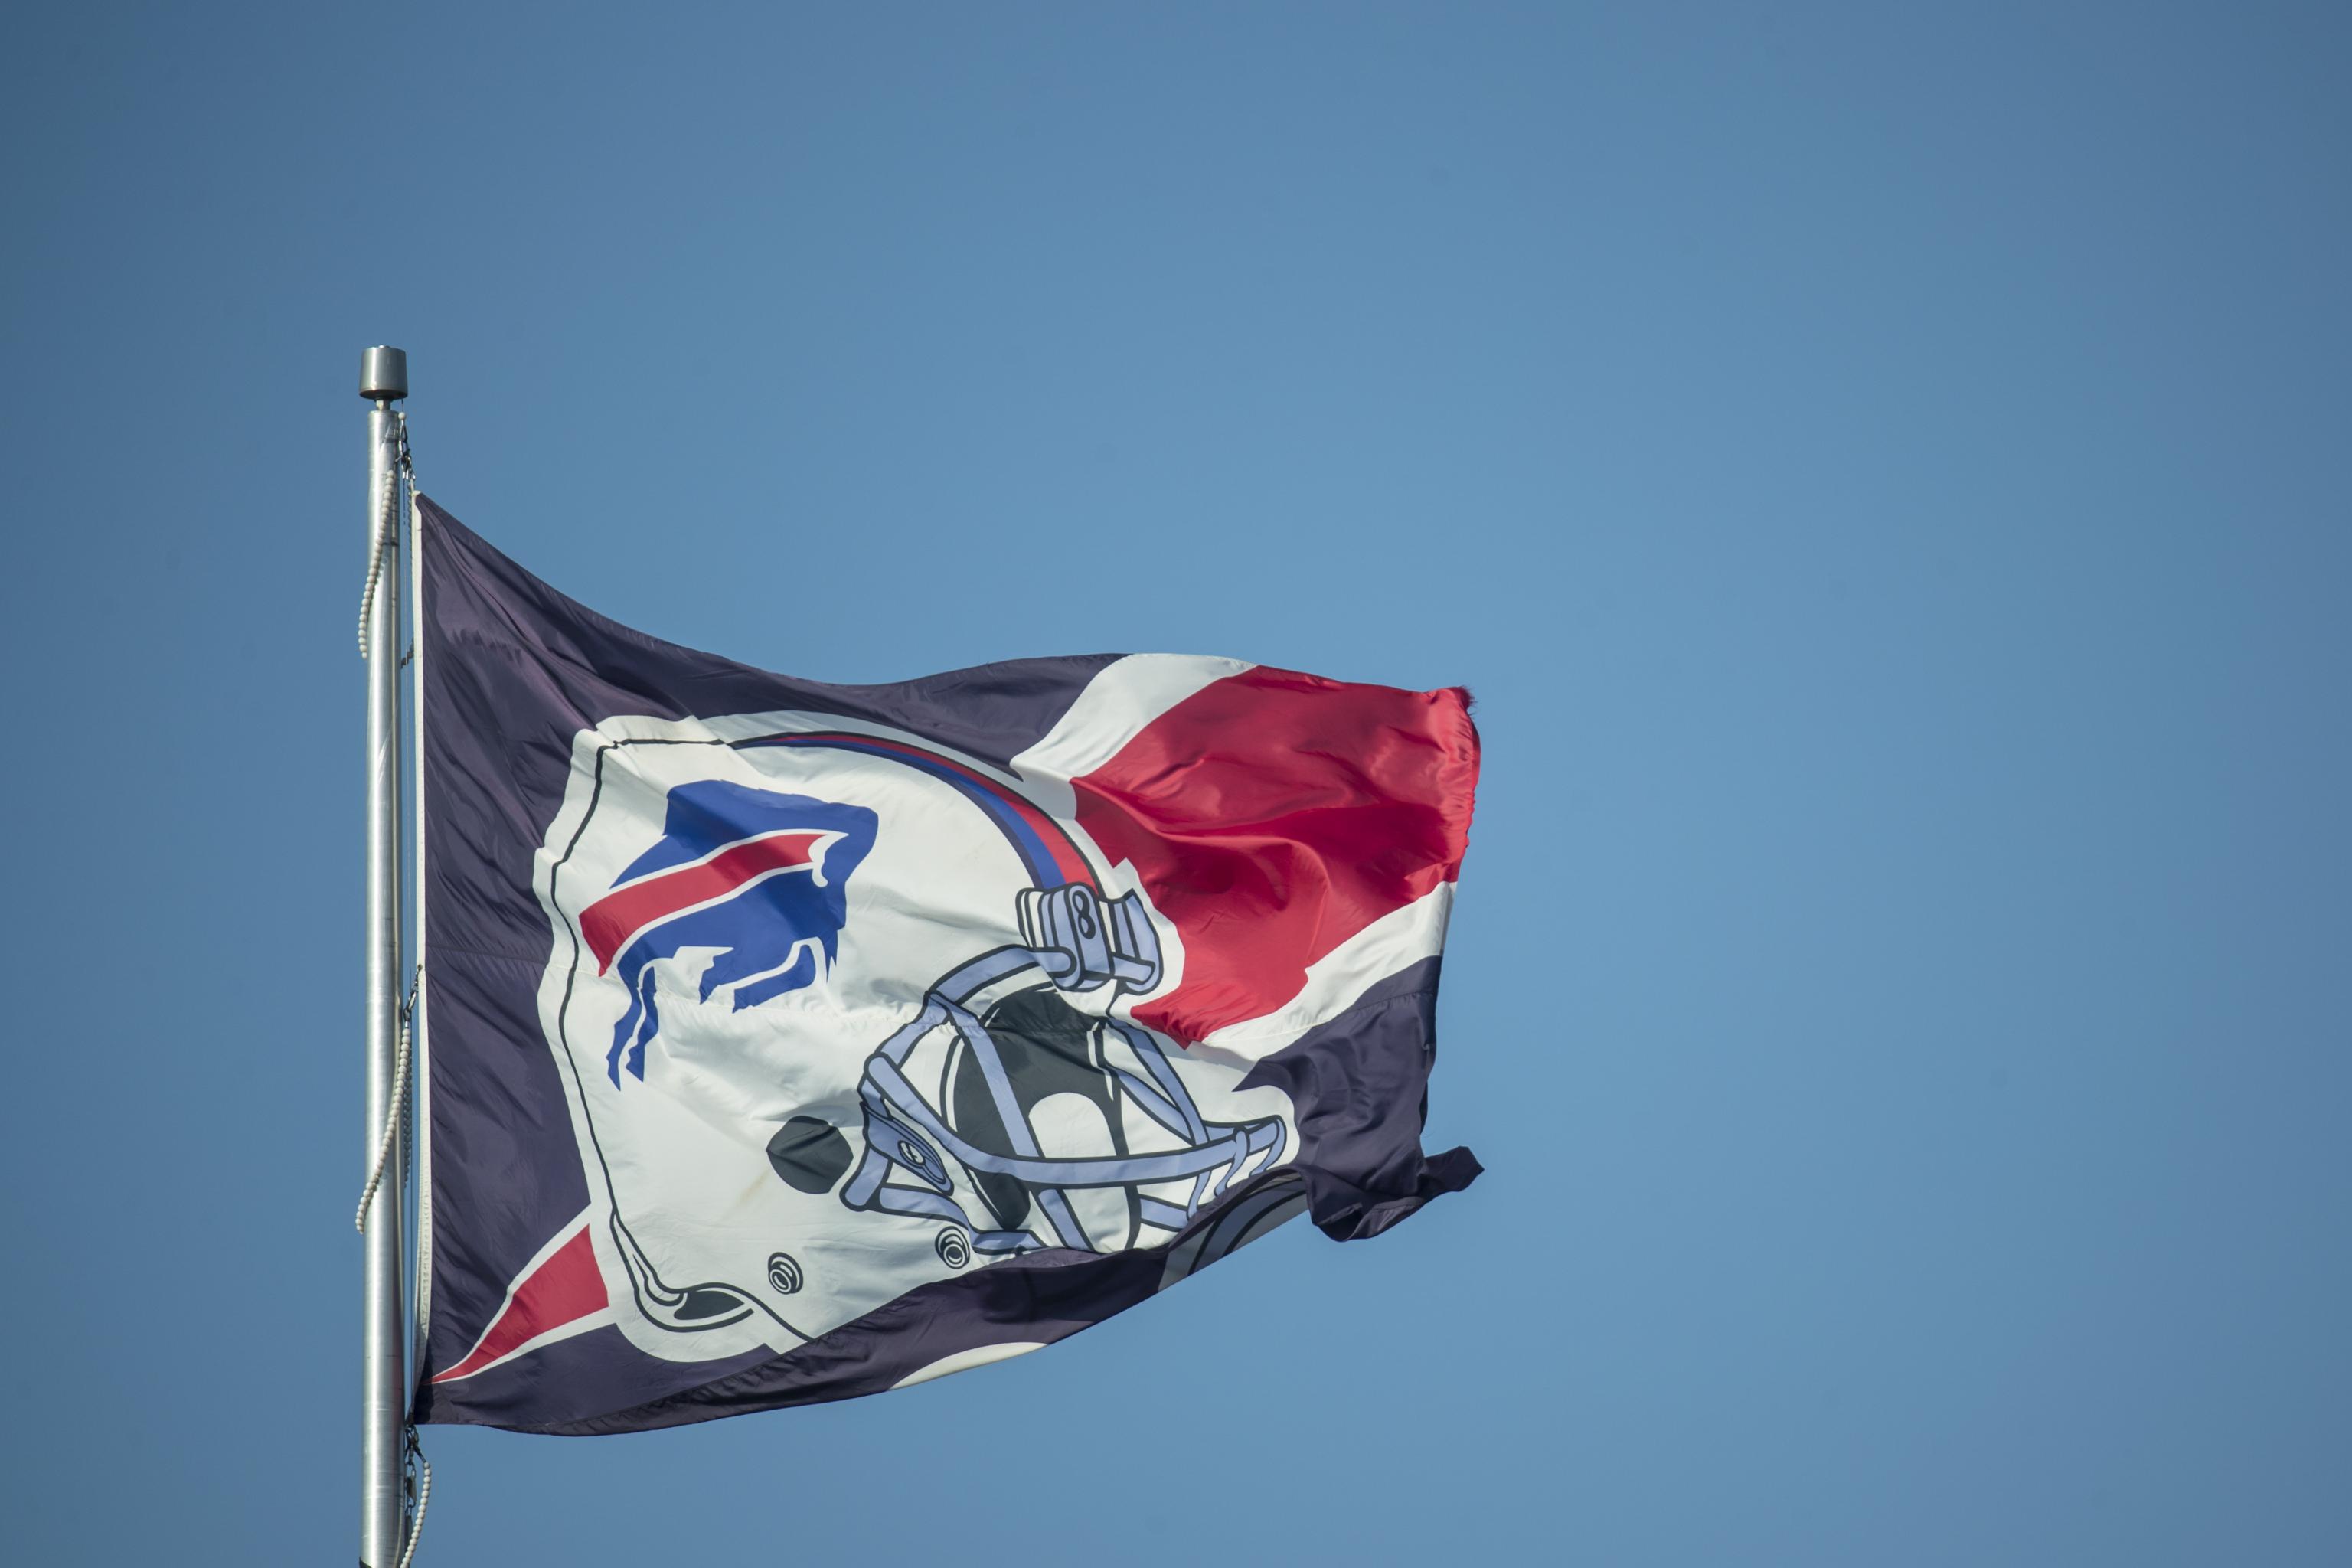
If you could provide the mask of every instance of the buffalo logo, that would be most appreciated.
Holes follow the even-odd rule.
[[[663,837],[619,875],[611,889],[584,910],[579,925],[602,973],[614,973],[628,987],[630,1004],[614,1030],[605,1068],[616,1088],[625,1070],[642,1081],[646,1047],[659,1031],[657,963],[699,949],[712,952],[699,977],[699,997],[704,1003],[729,987],[736,1012],[814,983],[837,959],[849,879],[873,847],[877,818],[870,810],[715,779],[678,785],[668,793]]]

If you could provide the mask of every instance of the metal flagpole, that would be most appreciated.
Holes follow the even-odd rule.
[[[362,1415],[362,1458],[361,1563],[367,1568],[394,1568],[402,1546],[402,1439],[404,1418],[401,1155],[397,1138],[379,1172],[387,1124],[395,1114],[395,1057],[400,1009],[401,884],[399,861],[400,731],[399,426],[393,405],[407,395],[405,355],[401,349],[379,346],[364,350],[359,391],[368,400],[370,573],[362,642],[368,661],[365,1026],[366,1067],[364,1171],[376,1182],[361,1214],[365,1247]]]

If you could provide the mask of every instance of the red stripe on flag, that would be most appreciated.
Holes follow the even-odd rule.
[[[795,829],[733,846],[707,860],[656,875],[605,895],[583,912],[580,926],[604,973],[631,938],[657,922],[691,907],[712,900],[769,872],[811,865],[813,847],[823,832]]]
[[[1134,1017],[1186,1043],[1284,1006],[1304,989],[1307,967],[1382,917],[1454,879],[1466,847],[1480,752],[1462,689],[1412,692],[1260,667],[1212,683],[1152,721],[1106,764],[1074,781],[1079,824],[1108,858],[1134,866],[1159,912],[1174,922],[1183,940],[1182,982],[1169,994],[1136,1007]]]
[[[609,1307],[609,1298],[594,1256],[591,1236],[583,1224],[578,1232],[516,1285],[513,1294],[472,1351],[460,1363],[432,1378],[437,1384],[471,1375],[542,1335]]]

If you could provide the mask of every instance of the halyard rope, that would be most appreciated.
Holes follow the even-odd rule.
[[[408,1568],[416,1552],[429,1500],[431,1468],[419,1445],[416,1430],[413,1425],[406,1429],[408,1468],[415,1505],[408,1525],[406,1539],[396,1568]]]
[[[411,1053],[411,1017],[416,996],[414,982],[407,999],[401,1007],[390,1104],[373,1163],[355,1215],[355,1228],[363,1234],[368,1210],[380,1186],[397,1136],[404,1125],[407,1080]]]
[[[384,486],[377,501],[378,530],[374,539],[358,619],[358,643],[362,658],[368,658],[368,636],[375,596],[386,553],[395,545],[398,532],[398,500],[401,484],[404,477],[413,513],[417,491],[404,412],[395,413],[396,462],[387,470]]]

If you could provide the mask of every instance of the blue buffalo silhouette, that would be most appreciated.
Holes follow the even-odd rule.
[[[723,865],[730,848],[779,831],[803,830],[839,835],[818,844],[808,865],[756,872],[717,899],[656,921],[631,935],[608,968],[630,988],[630,1006],[614,1031],[607,1072],[617,1088],[624,1068],[642,1081],[646,1047],[660,1030],[656,963],[690,948],[719,949],[700,976],[698,995],[706,1002],[721,988],[734,984],[733,1010],[740,1011],[813,983],[836,961],[850,879],[873,847],[877,819],[871,810],[714,779],[677,786],[667,794],[664,837],[615,879],[615,889],[671,868],[704,862]]]

